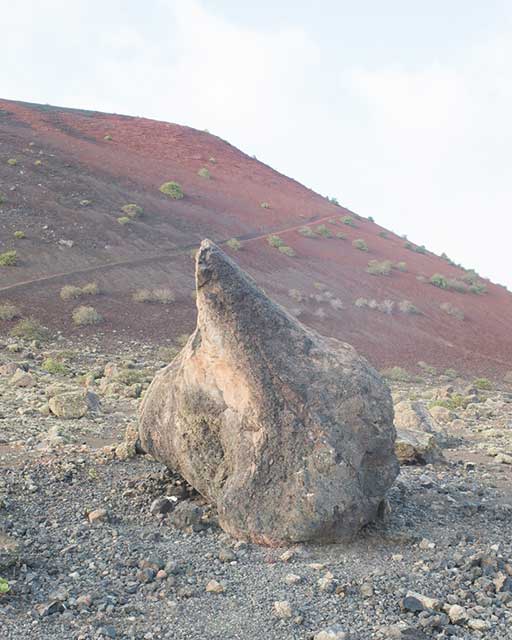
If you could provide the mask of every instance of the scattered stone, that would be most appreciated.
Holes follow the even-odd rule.
[[[171,515],[170,522],[177,528],[183,530],[190,530],[197,531],[203,529],[202,519],[204,512],[202,508],[190,501],[184,501],[179,503],[178,503]]]
[[[467,615],[465,609],[459,605],[455,604],[450,606],[447,613],[450,620],[453,624],[460,624],[467,619]]]
[[[8,568],[17,563],[18,559],[19,559],[20,547],[17,541],[0,530],[0,572]]]
[[[24,388],[33,387],[35,384],[35,380],[32,374],[23,370],[24,369],[17,368],[15,372],[10,381],[12,385],[17,387]]]
[[[289,585],[294,585],[300,583],[302,580],[301,576],[294,574],[287,574],[284,578],[284,582]]]
[[[175,506],[175,502],[166,497],[160,497],[155,499],[152,503],[150,507],[150,513],[154,515],[159,514],[166,514],[173,510],[174,506]]]
[[[49,400],[49,407],[51,412],[58,417],[65,419],[80,419],[90,411],[96,411],[99,405],[99,400],[95,393],[85,390],[83,391],[72,391],[53,395]]]
[[[215,580],[210,580],[206,585],[206,591],[212,593],[220,593],[224,592],[224,587],[222,584]]]
[[[108,517],[108,513],[106,509],[100,508],[99,508],[88,513],[88,519],[91,524],[94,523],[103,521],[107,519]]]
[[[324,629],[320,631],[314,635],[314,640],[348,640],[348,635],[341,626],[336,624],[330,627]]]
[[[281,619],[287,619],[291,618],[293,614],[291,606],[288,601],[275,601],[273,605],[273,611],[275,616]]]

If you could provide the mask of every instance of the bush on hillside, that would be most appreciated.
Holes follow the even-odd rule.
[[[431,276],[430,281],[431,284],[439,288],[446,289],[448,288],[448,282],[446,278],[442,274],[436,273]]]
[[[317,238],[316,234],[311,227],[307,226],[303,226],[298,229],[298,233],[303,236],[309,238]]]
[[[143,214],[143,209],[141,206],[134,203],[130,203],[122,206],[121,209],[126,215],[128,217],[134,219],[141,217]]]
[[[80,326],[84,326],[97,324],[101,322],[102,318],[95,308],[91,306],[86,306],[82,305],[74,309],[72,313],[72,317],[74,324]]]
[[[0,320],[12,320],[20,316],[20,312],[18,308],[13,303],[9,302],[4,303],[0,304]]]
[[[282,253],[290,257],[295,257],[296,253],[292,247],[286,245],[278,246],[278,250]]]
[[[267,241],[270,246],[276,248],[278,248],[286,245],[284,242],[279,236],[275,235],[271,235],[267,237]]]
[[[37,340],[41,341],[46,340],[50,337],[50,331],[35,319],[31,317],[20,320],[11,330],[9,334],[13,337],[20,338],[27,340]]]
[[[199,176],[206,179],[210,179],[211,177],[210,171],[205,167],[203,167],[198,170],[198,176]]]
[[[357,249],[366,252],[368,251],[368,247],[366,243],[363,239],[356,239],[352,242],[352,246]]]
[[[242,244],[239,240],[235,238],[231,238],[226,243],[229,248],[236,251],[240,250],[242,246]]]
[[[178,182],[174,181],[169,181],[162,184],[159,189],[162,193],[173,199],[178,200],[184,198],[184,193],[181,186]]]
[[[325,238],[332,238],[332,233],[328,227],[324,224],[322,224],[317,226],[314,230],[316,234]]]
[[[464,311],[449,302],[445,302],[440,305],[440,309],[449,315],[453,316],[462,321],[465,317]]]
[[[383,261],[373,260],[369,260],[367,268],[367,272],[373,275],[390,275],[392,270],[392,265],[391,261],[387,260]]]
[[[10,250],[0,254],[0,266],[16,266],[18,258],[17,257],[17,252],[14,250]]]
[[[132,298],[135,302],[146,303],[171,304],[175,299],[174,293],[170,289],[164,288],[147,289],[138,289],[133,293]]]

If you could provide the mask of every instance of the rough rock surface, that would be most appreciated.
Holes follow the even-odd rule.
[[[217,503],[220,525],[233,536],[271,545],[309,540],[328,541],[349,539],[376,516],[380,502],[398,474],[398,464],[393,448],[395,436],[391,393],[376,371],[347,344],[323,337],[305,327],[267,297],[217,246],[205,239],[196,257],[198,326],[179,355],[155,377],[142,402],[139,429],[142,447],[163,463],[180,472],[204,497]]]

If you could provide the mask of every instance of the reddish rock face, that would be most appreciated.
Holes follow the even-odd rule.
[[[268,298],[241,269],[214,244],[205,239],[196,257],[196,276],[198,319],[196,330],[175,360],[155,377],[142,403],[139,430],[142,447],[163,463],[180,472],[201,494],[217,504],[221,526],[233,536],[269,545],[307,541],[331,542],[350,539],[376,515],[381,500],[400,470],[393,449],[395,437],[390,391],[375,370],[347,344],[323,337],[304,326]]]

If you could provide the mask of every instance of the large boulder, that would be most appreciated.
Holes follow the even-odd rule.
[[[54,394],[49,400],[49,408],[52,414],[60,418],[67,419],[78,419],[84,416],[90,411],[97,411],[99,408],[99,400],[97,395],[89,391],[82,390],[70,391]]]
[[[380,376],[350,345],[322,336],[304,326],[266,296],[245,273],[213,243],[205,239],[196,257],[197,327],[179,355],[154,378],[141,405],[139,432],[142,448],[185,477],[190,484],[218,507],[219,521],[224,530],[236,537],[270,545],[303,541],[325,542],[351,539],[363,525],[375,518],[381,501],[400,470],[393,448],[395,435],[391,394]]]

